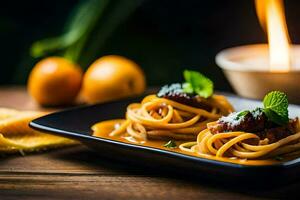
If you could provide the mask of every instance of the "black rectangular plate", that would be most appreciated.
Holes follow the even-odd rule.
[[[290,161],[274,165],[264,166],[249,166],[229,163],[205,159],[160,149],[132,144],[91,136],[91,132],[90,128],[94,123],[105,120],[117,118],[123,118],[127,105],[133,102],[139,102],[142,98],[134,98],[108,103],[79,107],[55,113],[33,120],[30,124],[32,128],[77,140],[99,152],[101,155],[120,160],[134,162],[158,169],[170,169],[184,175],[199,176],[211,179],[235,182],[238,181],[249,183],[253,181],[261,183],[275,183],[286,183],[294,180],[300,177],[300,158]],[[225,94],[236,110],[240,110],[254,108],[262,105],[259,101],[244,99],[233,95]],[[290,117],[300,116],[300,106],[290,105]]]

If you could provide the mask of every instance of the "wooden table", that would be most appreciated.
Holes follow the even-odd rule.
[[[298,191],[299,190],[300,182],[278,188],[274,188],[255,190],[244,187],[238,188],[228,185],[214,183],[201,180],[191,180],[184,178],[180,178],[153,170],[105,159],[83,146],[78,146],[70,148],[55,150],[23,156],[19,155],[11,155],[0,158],[0,199],[39,199],[43,198],[50,199],[136,199],[167,199],[171,200],[175,199],[239,199],[272,198],[283,198],[289,196],[295,197],[300,195]],[[0,106],[24,109],[39,109],[28,96],[24,88],[20,87],[2,87],[0,90]]]

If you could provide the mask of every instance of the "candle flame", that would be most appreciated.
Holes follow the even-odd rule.
[[[289,37],[285,18],[283,0],[255,0],[257,14],[261,25],[267,31],[269,46],[270,70],[273,71],[285,72],[290,70],[290,50]]]

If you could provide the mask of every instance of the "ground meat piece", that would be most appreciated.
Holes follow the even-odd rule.
[[[288,136],[294,134],[299,131],[299,122],[298,118],[289,121],[288,125],[281,126],[269,121],[265,114],[263,113],[262,109],[257,109],[250,112],[250,111],[241,117],[239,117],[239,113],[233,113],[225,117],[220,118],[217,123],[208,127],[210,131],[214,134],[221,133],[219,132],[240,131],[255,133],[262,139],[268,138],[270,143],[275,142]]]
[[[198,96],[190,94],[185,93],[182,88],[182,84],[176,83],[175,84],[167,85],[162,87],[161,89],[157,94],[158,97],[165,98],[180,103],[191,106],[203,109],[209,111],[213,110],[212,109],[212,106],[211,106],[204,101]]]
[[[264,130],[266,126],[270,126],[267,118],[261,109],[256,109],[256,110],[249,112],[243,116],[239,116],[240,113],[232,113],[229,115],[225,117],[220,118],[217,122],[217,124],[213,126],[208,127],[212,133],[226,132],[233,131],[242,131],[254,133],[252,132],[258,132]]]
[[[294,134],[299,131],[299,119],[297,118],[293,119],[291,119],[287,125],[279,127],[272,128],[266,129],[265,130],[258,133],[258,134],[260,137],[261,138],[268,138],[270,143],[272,143],[287,137]]]

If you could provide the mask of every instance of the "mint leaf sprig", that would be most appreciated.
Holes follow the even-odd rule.
[[[257,108],[253,110],[245,110],[241,111],[236,114],[234,119],[237,120],[243,119],[246,115],[250,114],[255,118],[261,114],[262,111],[266,116],[268,120],[279,125],[285,125],[289,122],[288,109],[288,100],[287,96],[283,92],[277,91],[272,91],[265,96],[263,100],[263,108]]]
[[[183,90],[183,92],[190,94],[196,94],[200,96],[205,98],[209,98],[213,94],[213,90],[214,86],[212,81],[208,78],[202,74],[196,71],[186,70],[185,70],[183,74],[186,82],[182,84]]]
[[[263,111],[270,121],[280,125],[284,125],[288,123],[289,119],[288,114],[288,100],[287,95],[282,92],[278,91],[273,91],[269,93],[264,97],[263,102],[264,107]]]

